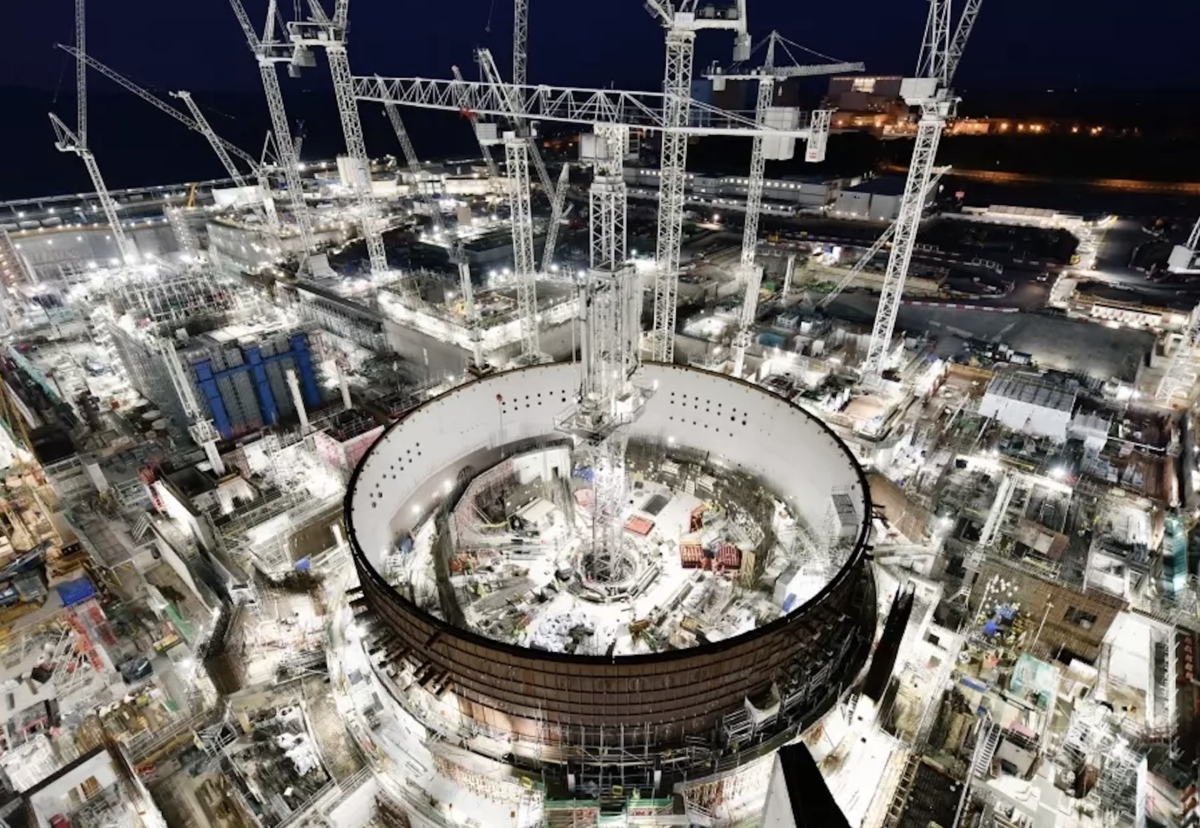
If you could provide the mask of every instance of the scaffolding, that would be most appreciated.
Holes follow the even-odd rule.
[[[107,294],[115,316],[127,313],[137,320],[147,320],[153,324],[164,323],[179,324],[228,312],[235,308],[235,288],[214,273],[199,269],[176,269],[163,266],[147,276],[139,272],[114,275],[107,284]]]
[[[199,257],[201,250],[199,241],[186,213],[184,208],[173,206],[168,206],[164,208],[164,215],[167,219],[181,252],[190,257]]]
[[[389,351],[382,316],[372,308],[364,305],[361,299],[350,301],[308,284],[303,284],[296,287],[297,300],[294,306],[300,318],[311,322],[332,334],[374,353]]]

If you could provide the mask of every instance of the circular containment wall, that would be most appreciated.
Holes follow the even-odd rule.
[[[578,382],[577,367],[564,363],[516,370],[464,385],[415,409],[385,432],[369,451],[352,478],[345,501],[346,521],[365,602],[389,634],[388,658],[442,689],[463,717],[510,736],[519,760],[519,745],[538,745],[541,761],[586,762],[581,746],[620,736],[627,751],[656,753],[658,766],[669,774],[712,759],[729,742],[721,723],[752,700],[774,690],[779,702],[755,728],[763,739],[808,726],[835,702],[866,663],[877,622],[874,583],[866,553],[871,511],[867,479],[846,446],[820,420],[782,398],[742,381],[687,367],[646,364],[643,381],[654,388],[641,417],[631,426],[631,438],[654,439],[709,453],[710,461],[753,475],[811,526],[820,526],[834,492],[848,493],[854,505],[858,531],[846,561],[816,596],[778,620],[737,637],[683,650],[608,658],[543,652],[496,641],[444,622],[416,607],[383,580],[378,567],[399,536],[415,527],[467,476],[501,461],[504,447],[562,438],[552,421],[571,405]]]

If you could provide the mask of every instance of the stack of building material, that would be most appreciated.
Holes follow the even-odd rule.
[[[703,558],[703,547],[698,544],[681,544],[680,549],[680,559],[682,568],[698,568],[702,566]]]
[[[715,563],[718,569],[733,570],[740,568],[741,562],[741,550],[737,547],[728,543],[723,543],[718,547],[715,558]]]
[[[654,521],[648,519],[640,516],[633,516],[625,523],[625,529],[643,537],[648,536],[654,527]]]

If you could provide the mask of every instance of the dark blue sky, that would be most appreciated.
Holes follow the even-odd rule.
[[[1200,64],[1191,57],[1200,25],[1200,4],[1193,0],[1156,0],[1142,5],[1113,0],[987,0],[962,65],[958,85],[1160,89],[1200,89]],[[258,89],[257,73],[227,0],[93,0],[89,5],[89,51],[100,60],[150,86],[199,90]],[[356,73],[448,77],[450,63],[468,64],[473,46],[490,45],[506,75],[510,64],[511,0],[352,0],[351,65]],[[651,89],[662,71],[661,28],[642,10],[640,0],[531,0],[530,80],[534,82],[591,85],[607,82]],[[926,9],[923,0],[864,0],[821,3],[792,0],[749,0],[751,28],[756,42],[773,28],[792,40],[841,59],[866,61],[869,72],[908,73],[915,62]],[[20,85],[71,90],[69,57],[51,49],[52,42],[72,40],[72,0],[9,0],[5,13],[5,48],[0,51],[0,85]],[[702,34],[698,64],[728,56],[728,34]],[[244,0],[253,18],[261,21],[266,0]],[[491,35],[483,29],[494,4]]]

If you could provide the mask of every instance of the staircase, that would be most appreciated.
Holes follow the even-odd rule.
[[[979,778],[986,779],[991,777],[992,762],[1001,740],[1001,729],[999,725],[989,719],[981,725],[980,742],[975,752],[971,767],[972,775]]]

